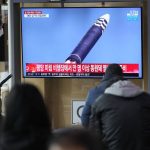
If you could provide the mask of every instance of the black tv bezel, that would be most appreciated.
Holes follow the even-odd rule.
[[[143,32],[143,7],[141,6],[127,6],[125,7],[121,6],[107,7],[99,6],[101,7],[76,7],[78,6],[72,7],[66,7],[63,6],[59,7],[20,7],[20,10],[21,14],[20,12],[21,24],[21,46],[22,62],[21,60],[22,66],[21,64],[22,68],[22,77],[25,78],[51,78],[49,79],[56,78],[66,78],[70,79],[68,78],[74,79],[72,78],[83,79],[102,79],[104,75],[103,73],[103,75],[98,77],[96,76],[25,76],[24,73],[23,56],[23,40],[22,23],[22,9],[49,9],[53,8],[51,9],[58,8],[56,9],[71,8],[86,8],[84,9],[89,8],[140,8],[141,10],[141,71],[142,69],[141,73],[141,77],[125,76],[123,77],[126,79],[143,79],[143,67],[144,63],[143,62],[143,35],[144,37]],[[83,3],[84,2],[80,3],[83,4]]]

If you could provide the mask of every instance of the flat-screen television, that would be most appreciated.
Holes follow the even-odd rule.
[[[24,77],[74,77],[99,78],[103,76],[108,65],[112,63],[118,63],[123,68],[124,76],[128,78],[142,78],[142,12],[141,8],[21,8],[22,22],[22,37],[23,73]]]

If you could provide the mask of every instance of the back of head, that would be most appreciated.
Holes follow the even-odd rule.
[[[119,66],[121,65],[115,64],[112,64],[108,65],[108,66],[105,72],[105,77],[104,75],[105,79],[107,76],[108,78],[111,77],[117,77],[118,76],[123,78],[123,71],[121,67]]]
[[[91,132],[86,130],[87,129],[77,128],[67,128],[65,129],[60,129],[54,132],[54,134],[50,144],[50,149],[48,150],[56,150],[57,148],[61,150],[92,150],[98,150],[98,142],[97,142],[95,137]]]
[[[2,15],[0,13],[0,30],[2,26]]]
[[[11,149],[13,150],[13,148],[16,150],[22,149],[22,146],[24,143],[24,147],[30,149],[30,147],[37,147],[37,149],[42,149],[43,145],[47,139],[50,133],[50,124],[49,119],[44,103],[43,99],[40,93],[37,89],[37,88],[32,85],[26,84],[19,84],[21,85],[16,85],[11,91],[6,101],[6,115],[3,122],[2,129],[2,134],[0,143],[0,147],[3,149]]]

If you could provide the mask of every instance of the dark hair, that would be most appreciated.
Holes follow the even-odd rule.
[[[98,142],[97,141],[95,136],[89,131],[85,129],[81,128],[66,128],[64,129],[59,129],[54,132],[53,137],[51,141],[50,146],[54,145],[58,145],[64,147],[64,148],[68,146],[80,146],[86,148],[88,150],[99,150]]]
[[[2,15],[0,13],[0,30],[2,26]]]
[[[119,66],[121,65],[115,64],[110,64],[109,66],[108,64],[107,70],[106,68],[105,76],[110,75],[119,76],[123,76],[123,71],[121,67]]]
[[[0,143],[1,150],[22,150],[26,149],[30,150],[31,149],[42,150],[46,149],[46,143],[51,132],[51,127],[47,111],[46,110],[43,99],[40,93],[37,89],[37,88],[32,85],[26,84],[22,84],[20,85],[16,85],[11,91],[6,101],[6,115],[3,122]]]

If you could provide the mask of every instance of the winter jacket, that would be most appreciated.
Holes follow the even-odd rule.
[[[88,127],[89,125],[89,118],[91,114],[91,110],[92,106],[95,101],[100,95],[104,93],[105,89],[115,82],[123,78],[119,76],[107,75],[108,76],[104,76],[104,77],[100,84],[97,86],[91,89],[88,93],[87,100],[86,98],[86,103],[83,110],[81,118],[82,125],[85,127]]]
[[[0,150],[48,150],[48,145],[50,136],[51,136],[49,132],[45,132],[43,128],[43,131],[41,131],[41,134],[38,130],[36,133],[33,131],[30,132],[26,130],[21,133],[17,132],[8,132],[4,134],[3,135],[3,131],[1,132],[0,139]]]
[[[92,114],[90,120],[90,126],[91,130],[95,131],[100,140],[102,140],[107,148],[107,150],[150,150],[150,95],[144,92],[138,87],[131,82],[126,80],[127,81],[119,81],[113,84],[113,85],[106,89],[103,95],[97,99],[93,106],[92,110]]]

